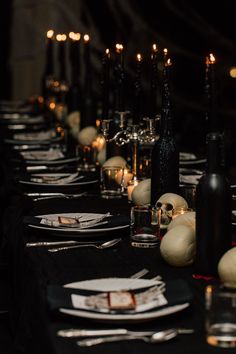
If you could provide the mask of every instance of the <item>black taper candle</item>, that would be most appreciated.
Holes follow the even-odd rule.
[[[159,112],[158,107],[157,98],[159,85],[158,80],[158,52],[157,45],[153,43],[152,47],[151,58],[151,77],[150,96],[150,112],[149,114],[150,118],[154,119]]]
[[[136,55],[136,59],[135,78],[134,85],[134,98],[133,117],[133,124],[139,124],[141,117],[141,109],[142,95],[141,76],[142,57],[140,53]]]
[[[46,56],[46,64],[45,75],[48,76],[53,76],[54,72],[54,36],[54,32],[53,30],[49,30],[47,33],[47,37]]]
[[[217,111],[217,97],[216,86],[215,69],[215,65],[216,61],[214,56],[211,52],[206,58],[206,92],[208,109],[207,109],[208,131],[209,132],[220,132],[223,130],[222,125],[220,121],[218,112]]]
[[[102,60],[102,77],[101,81],[102,91],[102,119],[108,119],[109,115],[109,97],[110,77],[110,53],[109,49],[106,49],[105,53]]]
[[[66,46],[66,42],[67,36],[64,34],[58,34],[56,37],[59,47],[58,54],[58,58],[60,67],[59,76],[60,81],[66,81]]]
[[[124,81],[125,77],[124,68],[124,48],[122,44],[117,43],[115,47],[116,53],[116,61],[114,69],[115,73],[115,87],[116,93],[115,106],[115,110],[122,112],[125,110],[124,103]]]
[[[81,34],[79,33],[70,32],[69,35],[70,40],[71,38],[70,45],[70,56],[71,70],[72,84],[78,84],[80,71],[80,44]]]

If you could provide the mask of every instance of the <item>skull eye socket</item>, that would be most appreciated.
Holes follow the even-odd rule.
[[[165,210],[165,211],[169,211],[173,210],[173,205],[169,203],[164,203],[158,202],[157,201],[156,206]]]

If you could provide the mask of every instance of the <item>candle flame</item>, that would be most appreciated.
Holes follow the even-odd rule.
[[[69,38],[73,40],[74,41],[79,41],[81,37],[81,34],[79,33],[70,32],[69,34]]]
[[[172,64],[171,60],[172,59],[168,58],[165,65],[167,66],[171,66]]]
[[[211,52],[209,55],[209,64],[214,64],[215,62],[215,58],[213,54]]]
[[[154,43],[152,46],[152,49],[155,54],[158,50],[157,45],[157,44]]]
[[[51,39],[53,37],[54,33],[54,31],[52,30],[48,30],[47,33],[47,38]]]
[[[85,42],[88,42],[90,40],[90,36],[87,34],[85,34],[84,37],[83,37]]]
[[[105,51],[106,54],[109,55],[110,51],[108,47]]]
[[[117,43],[115,47],[116,47],[116,51],[117,53],[121,53],[122,52],[124,48],[122,44],[118,43]]]
[[[140,53],[138,53],[137,56],[137,61],[140,62],[142,61],[142,57]]]
[[[67,37],[66,34],[57,34],[56,39],[57,41],[61,42],[62,41],[66,41]]]
[[[167,56],[168,52],[168,49],[166,48],[163,49],[164,56]]]

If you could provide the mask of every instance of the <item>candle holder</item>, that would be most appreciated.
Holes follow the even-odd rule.
[[[125,111],[123,112],[116,112],[119,117],[119,130],[111,136],[110,122],[113,120],[109,119],[101,120],[101,131],[103,135],[108,143],[115,142],[116,145],[121,146],[128,144],[130,145],[131,156],[133,180],[136,181],[139,177],[139,159],[138,152],[140,144],[145,146],[149,145],[151,148],[158,136],[156,132],[156,119],[144,118],[145,128],[142,121],[141,124],[131,124],[127,120],[127,113],[129,113]]]

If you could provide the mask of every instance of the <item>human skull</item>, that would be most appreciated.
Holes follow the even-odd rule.
[[[170,203],[165,203],[157,202],[156,205],[158,207],[161,209],[161,226],[166,227],[168,226],[172,219],[173,207],[174,206]]]

